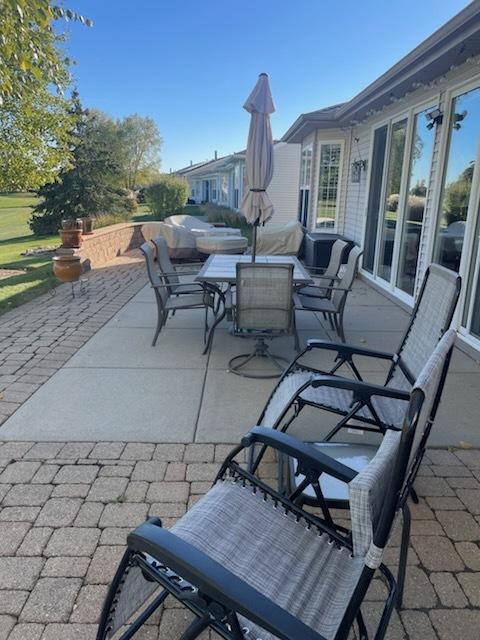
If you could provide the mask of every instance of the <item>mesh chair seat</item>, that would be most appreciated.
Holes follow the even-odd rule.
[[[337,307],[331,299],[301,295],[299,292],[296,297],[296,301],[300,302],[301,306],[306,309],[320,312],[331,313],[335,313],[338,309]]]
[[[314,388],[310,386],[300,392],[305,384],[321,376],[307,370],[298,370],[293,373],[289,374],[281,381],[271,398],[263,417],[261,424],[268,427],[277,427],[279,420],[288,409],[299,392],[299,398],[306,403],[345,414],[349,412],[352,406],[353,394],[350,390],[324,386]],[[402,422],[406,406],[406,401],[380,397],[372,397],[372,404],[383,424],[387,426],[399,428]],[[361,418],[372,419],[372,414],[367,407],[361,407],[355,415]]]
[[[286,515],[283,509],[275,507],[271,500],[264,500],[262,493],[227,479],[219,482],[184,516],[172,527],[171,531],[208,555],[328,639],[333,638],[351,598],[364,564],[364,558],[351,555],[346,548],[339,549],[326,534],[321,535],[291,514]],[[240,622],[249,631],[244,634],[248,640],[274,640],[274,636],[245,619]]]
[[[172,294],[176,295],[181,294],[189,293],[196,289],[202,292],[202,285],[200,284],[184,283],[186,284],[176,284],[171,287]]]
[[[187,294],[177,298],[177,297],[170,298],[165,302],[165,310],[173,310],[185,308],[191,308],[196,306],[203,307],[207,304],[213,307],[214,302],[213,300],[213,296],[207,295],[203,293],[197,294]]]
[[[305,295],[314,297],[323,298],[329,295],[329,289],[324,287],[319,287],[310,285],[302,286],[299,291],[299,295]]]

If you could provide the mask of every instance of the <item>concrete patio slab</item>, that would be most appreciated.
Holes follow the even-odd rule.
[[[87,367],[104,368],[126,368],[149,369],[153,368],[194,369],[205,369],[207,362],[207,357],[201,354],[204,348],[203,337],[203,330],[197,329],[184,330],[164,328],[159,336],[155,347],[151,346],[154,330],[148,328],[116,327],[106,326],[98,331],[96,335],[79,351],[73,356],[65,366],[69,368]]]
[[[113,328],[122,328],[126,327],[137,328],[151,328],[152,334],[156,325],[157,317],[157,306],[155,302],[132,302],[126,304],[119,313],[114,316],[105,326]]]
[[[276,382],[275,380],[258,380],[246,378],[242,378],[224,371],[210,369],[207,374],[204,391],[202,404],[195,436],[195,442],[216,443],[235,443],[248,431],[250,427],[256,424],[262,409],[268,397]]]
[[[0,440],[18,439],[29,441],[86,441],[107,440],[112,441],[189,442],[193,440],[203,387],[205,372],[201,370],[144,369],[64,368],[58,372],[19,408],[0,430]]]

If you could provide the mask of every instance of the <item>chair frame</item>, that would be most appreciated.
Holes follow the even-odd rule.
[[[215,329],[225,316],[225,297],[222,291],[212,283],[202,283],[200,292],[192,292],[203,294],[203,303],[197,304],[185,305],[181,303],[182,295],[177,296],[179,304],[167,309],[166,302],[172,298],[171,289],[172,285],[166,282],[167,277],[174,275],[179,276],[177,272],[166,273],[162,272],[157,274],[154,269],[152,248],[145,242],[140,248],[145,257],[150,283],[154,291],[157,307],[157,324],[152,342],[152,346],[156,345],[158,337],[168,318],[169,312],[174,312],[178,310],[205,309],[204,328],[204,347],[203,354],[207,353],[211,345]],[[214,316],[214,323],[209,328],[208,319],[208,311],[210,307]],[[163,298],[161,290],[165,292]]]
[[[284,330],[257,330],[253,328],[248,331],[237,326],[237,308],[239,301],[241,306],[241,287],[236,286],[237,296],[236,305],[232,305],[232,294],[230,290],[225,304],[227,311],[232,310],[233,318],[233,325],[232,334],[244,338],[255,339],[255,344],[252,352],[238,355],[230,359],[228,366],[229,371],[239,376],[262,379],[278,378],[285,369],[278,361],[289,362],[285,357],[273,354],[269,350],[265,340],[283,336],[293,335],[296,351],[299,352],[299,341],[295,319],[294,290],[293,277],[294,265],[290,263],[236,263],[236,282],[238,283],[242,276],[242,270],[253,266],[260,271],[267,271],[273,268],[283,268],[289,272],[292,294],[290,312],[290,323],[288,328]],[[277,371],[271,374],[264,374],[240,370],[254,358],[266,358],[276,367]]]
[[[211,628],[226,640],[246,640],[237,616],[242,615],[282,640],[326,640],[323,636],[198,549],[162,528],[160,519],[154,518],[143,524],[128,536],[128,547],[113,580],[106,598],[96,640],[107,640],[110,617],[128,565],[138,566],[149,580],[155,581],[164,589],[135,620],[119,640],[129,640],[162,603],[168,595],[172,595],[196,615],[196,619],[181,636],[181,640],[195,640],[204,630]],[[353,478],[352,470],[319,452],[315,448],[284,433],[261,427],[254,427],[230,453],[222,465],[216,481],[227,475],[244,485],[248,484],[277,506],[303,520],[308,528],[313,527],[328,535],[332,543],[353,553],[352,540],[327,525],[326,521],[306,511],[243,468],[234,460],[241,452],[257,445],[271,447],[278,452],[296,458],[306,474],[317,480],[323,472],[348,482]],[[423,392],[417,388],[413,393],[404,422],[399,450],[373,538],[373,543],[382,553],[386,546],[396,513],[409,496],[405,484],[411,447],[424,398]],[[358,625],[361,640],[368,640],[368,634],[360,609],[369,586],[378,568],[387,584],[389,593],[373,640],[383,640],[395,605],[397,587],[392,573],[381,561],[381,556],[375,563],[366,562],[338,629],[333,640],[346,640],[355,621]],[[145,553],[152,557],[153,562],[147,562]]]
[[[295,295],[296,307],[297,311],[311,311],[323,314],[323,317],[328,320],[331,327],[338,335],[343,344],[345,341],[345,335],[343,319],[344,317],[344,312],[348,294],[352,289],[352,287],[347,287],[337,286],[342,284],[342,278],[335,278],[336,284],[328,284],[320,288],[327,293],[321,296],[309,293],[302,294],[301,290]],[[330,301],[332,296],[336,291],[341,291],[343,294],[335,311],[326,307],[322,310],[321,305],[322,300]],[[358,273],[360,259],[364,251],[357,248],[358,253],[355,260],[353,280]],[[308,305],[309,300],[316,300],[321,306]],[[356,251],[354,246],[350,251]]]

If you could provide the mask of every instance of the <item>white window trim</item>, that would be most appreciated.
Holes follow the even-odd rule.
[[[316,140],[315,167],[315,172],[313,169],[313,153],[312,156],[312,179],[314,175],[314,189],[310,191],[310,195],[313,193],[315,197],[310,199],[309,205],[310,229],[314,232],[337,233],[338,225],[340,214],[340,197],[342,189],[343,172],[345,145],[345,139],[320,139]],[[320,169],[321,147],[327,144],[340,144],[340,158],[337,194],[335,206],[336,210],[335,223],[333,228],[323,228],[317,227],[317,210],[318,204],[319,182]]]

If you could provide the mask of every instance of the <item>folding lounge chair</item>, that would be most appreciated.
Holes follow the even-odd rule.
[[[347,296],[350,291],[354,281],[358,272],[359,261],[363,251],[358,247],[353,247],[350,251],[346,267],[341,277],[336,281],[334,285],[329,284],[322,288],[321,293],[326,293],[323,295],[313,295],[309,293],[304,294],[302,289],[295,296],[295,306],[297,311],[311,311],[323,314],[329,321],[331,326],[338,334],[342,342],[345,342],[345,337],[343,323],[343,318]]]
[[[187,630],[179,630],[177,638],[193,640],[209,627],[227,640],[346,640],[356,620],[362,640],[369,640],[360,608],[373,577],[378,569],[388,586],[388,594],[374,640],[384,639],[395,601],[396,581],[382,561],[395,516],[407,497],[406,482],[411,449],[421,407],[429,404],[432,379],[442,375],[438,363],[432,363],[424,375],[419,377],[408,404],[402,430],[389,432],[369,465],[358,474],[318,452],[315,448],[279,431],[255,426],[225,460],[213,488],[168,531],[162,528],[160,520],[154,518],[139,526],[127,539],[127,549],[107,594],[96,640],[130,639],[170,594],[196,615]],[[325,521],[305,511],[245,470],[235,460],[239,453],[259,443],[296,459],[303,472],[314,481],[326,472],[348,483],[352,510],[351,536],[343,536],[328,527]]]
[[[164,281],[157,270],[152,249],[148,243],[144,243],[140,248],[145,257],[149,279],[154,292],[157,305],[157,324],[152,344],[155,346],[159,333],[166,323],[169,313],[182,310],[205,309],[204,328],[204,354],[207,353],[213,339],[214,331],[225,315],[224,295],[220,289],[211,283],[204,283],[199,293],[190,293],[186,292],[181,295],[171,295],[172,284]],[[210,309],[214,317],[213,325],[209,328],[208,319],[208,313]]]

